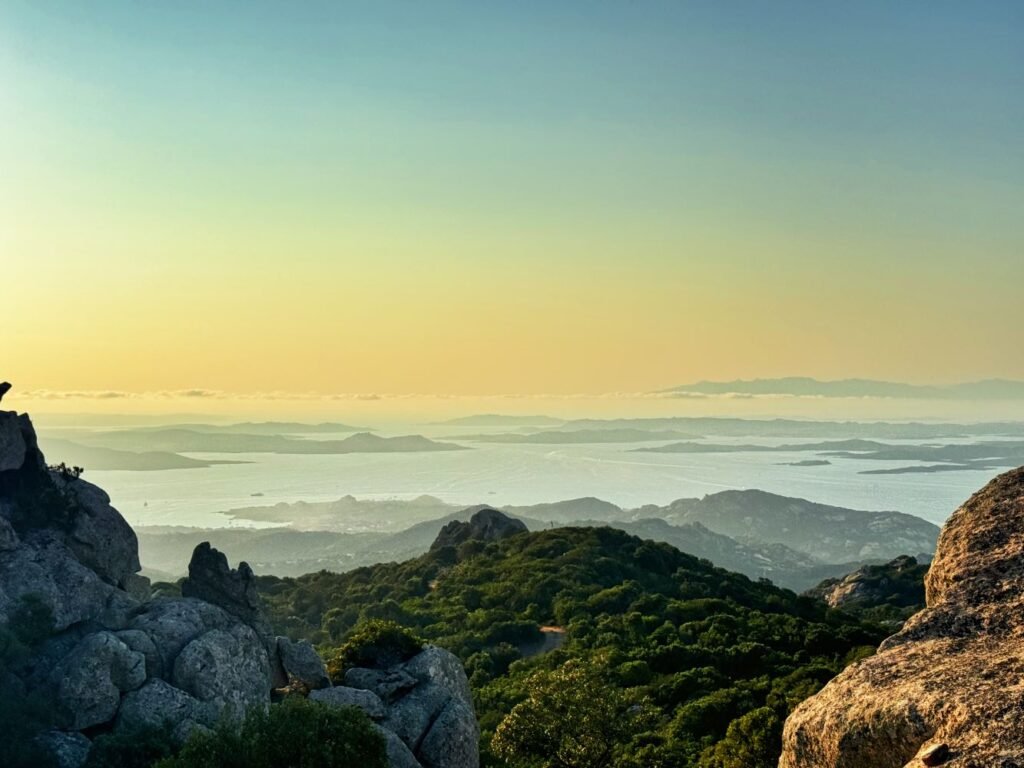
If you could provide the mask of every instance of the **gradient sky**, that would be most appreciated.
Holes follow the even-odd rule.
[[[0,11],[0,374],[23,389],[156,391],[200,387],[236,392],[592,393],[659,389],[694,380],[792,375],[872,377],[923,382],[1024,376],[1024,4],[1017,2],[515,2],[6,2]]]

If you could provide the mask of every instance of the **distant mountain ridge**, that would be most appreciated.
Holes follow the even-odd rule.
[[[664,507],[653,505],[629,510],[593,497],[527,506],[503,505],[497,508],[534,531],[562,527],[611,527],[648,539],[668,543],[683,551],[754,578],[767,578],[784,587],[800,590],[816,585],[823,579],[843,575],[866,563],[884,562],[902,554],[932,553],[939,528],[923,520],[899,513],[850,510],[758,491],[728,491],[696,499],[680,499]],[[228,514],[239,522],[254,521],[282,525],[272,529],[137,529],[145,567],[176,574],[186,565],[181,555],[203,539],[234,551],[261,572],[290,577],[322,569],[342,571],[382,562],[401,561],[424,554],[446,524],[467,522],[487,504],[463,508],[426,495],[413,500],[361,500],[348,496],[333,502],[281,504],[232,510]]]
[[[660,510],[660,516],[672,523],[700,522],[712,530],[744,542],[774,543],[782,544],[826,562],[837,563],[868,559],[890,559],[901,554],[930,553],[934,550],[940,529],[932,523],[905,513],[855,511],[795,498],[784,497],[758,490],[735,491],[731,490],[706,496],[701,499],[680,499]]]
[[[993,399],[1024,399],[1024,381],[1000,379],[990,379],[947,385],[924,385],[856,378],[833,380],[821,380],[809,377],[784,377],[779,378],[721,381],[705,380],[668,389],[664,393],[685,395],[773,395],[844,398],[851,397],[869,397],[911,399],[941,399],[962,400]]]
[[[477,414],[464,417],[455,418],[434,423],[435,426],[463,427],[495,427],[518,426],[555,426],[563,424],[565,420],[543,415],[518,415],[496,414]]]

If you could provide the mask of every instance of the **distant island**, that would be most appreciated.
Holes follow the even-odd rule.
[[[230,464],[243,464],[249,462],[224,460],[198,459],[164,451],[153,451],[137,452],[77,444],[71,441],[58,439],[41,439],[41,446],[50,461],[56,463],[62,462],[69,465],[86,467],[93,470],[152,471],[205,468],[217,465]]]
[[[353,426],[342,423],[329,422],[313,423],[265,421],[267,422],[246,422],[223,425],[219,425],[203,423],[184,423],[174,424],[176,428],[200,432],[240,434],[275,435],[306,434],[323,434],[364,432],[369,431],[364,427]],[[155,426],[148,428],[138,428],[143,429],[160,430],[167,426]]]
[[[986,441],[977,443],[936,445],[899,445],[859,439],[810,443],[777,445],[704,443],[687,441],[633,449],[636,452],[697,454],[750,452],[814,452],[830,459],[854,459],[872,461],[908,461],[931,462],[928,466],[912,465],[900,467],[863,470],[859,474],[894,474],[927,473],[968,470],[985,470],[1016,466],[1024,462],[1024,441]]]
[[[1024,437],[1024,422],[984,422],[978,423],[810,420],[781,418],[759,419],[728,417],[647,417],[643,418],[577,419],[566,422],[562,429],[612,429],[677,430],[706,437],[720,437],[838,439],[854,438],[924,440],[928,439],[990,436],[1007,437]]]
[[[677,394],[681,396],[706,395],[775,395],[844,398],[874,397],[879,398],[972,400],[1024,400],[1024,381],[990,379],[947,385],[923,385],[855,378],[836,380],[820,380],[808,377],[784,377],[780,378],[724,381],[703,381],[679,386],[663,391],[663,394]]]
[[[674,430],[647,430],[632,428],[609,429],[552,430],[522,433],[475,434],[451,438],[474,442],[520,444],[585,444],[651,442],[690,439],[700,436]]]
[[[133,452],[326,454],[445,451],[466,450],[465,446],[435,441],[420,435],[385,437],[366,432],[357,433],[340,440],[321,440],[294,438],[276,434],[259,434],[197,430],[174,427],[157,429],[149,428],[102,431],[57,431],[45,433],[46,439],[68,439],[73,435],[73,442],[81,446]]]

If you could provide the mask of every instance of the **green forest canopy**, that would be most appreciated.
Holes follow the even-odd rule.
[[[482,729],[483,764],[568,768],[601,765],[623,768],[691,766],[733,768],[775,767],[779,753],[782,723],[790,710],[853,660],[868,655],[889,632],[880,626],[828,608],[824,603],[716,567],[665,544],[642,540],[611,528],[567,528],[517,535],[500,542],[467,541],[457,549],[447,547],[407,562],[376,565],[341,574],[321,572],[292,579],[262,577],[259,584],[279,631],[318,643],[328,656],[367,620],[390,620],[457,654],[466,664]],[[596,762],[595,751],[572,755],[581,717],[618,720],[607,762]],[[530,718],[551,707],[562,707],[562,756],[531,751]],[[545,640],[541,627],[564,629],[564,643],[551,652],[532,655]],[[590,670],[585,680],[559,687],[559,675],[579,675],[580,666]],[[598,696],[619,707],[594,712],[587,702]],[[543,691],[579,690],[579,697],[544,698]]]

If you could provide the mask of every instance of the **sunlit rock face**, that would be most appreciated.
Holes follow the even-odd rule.
[[[899,768],[903,766],[943,765],[952,768],[1021,768],[1024,764],[1024,490],[1024,466],[996,478],[959,508],[943,527],[934,561],[926,578],[926,609],[913,616],[897,634],[884,641],[877,655],[848,668],[818,694],[800,705],[786,723],[780,768]]]
[[[15,668],[0,670],[3,683],[40,695],[50,703],[56,727],[38,738],[62,768],[80,768],[92,747],[88,734],[170,723],[175,739],[184,740],[194,729],[214,727],[226,717],[239,718],[252,708],[269,706],[273,688],[292,684],[329,704],[353,704],[366,710],[386,739],[390,764],[397,768],[477,768],[479,760],[477,727],[464,670],[456,656],[431,647],[399,667],[387,671],[367,670],[369,677],[348,687],[332,688],[324,663],[311,646],[273,635],[257,593],[254,574],[245,562],[232,570],[225,556],[205,542],[195,548],[181,598],[150,598],[148,581],[141,576],[136,535],[102,490],[67,471],[48,470],[29,417],[0,410],[0,625],[18,617],[27,600],[51,619],[47,635]]]

